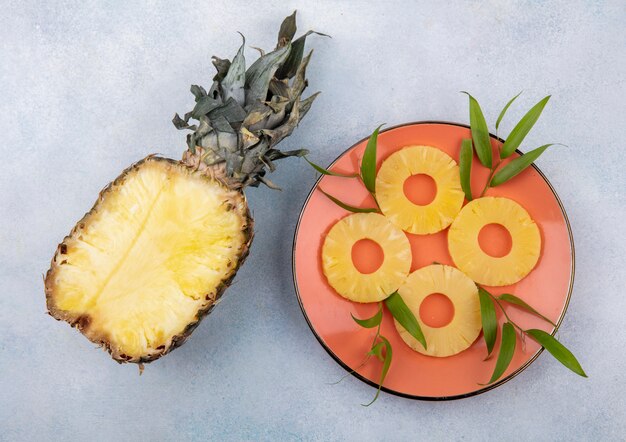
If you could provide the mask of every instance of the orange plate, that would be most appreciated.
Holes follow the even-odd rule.
[[[318,187],[349,204],[362,207],[373,207],[373,201],[359,180],[324,175],[316,183],[304,204],[294,237],[293,268],[295,288],[302,311],[313,333],[331,356],[347,370],[356,369],[355,376],[376,387],[382,364],[373,358],[364,366],[357,369],[369,348],[374,330],[360,328],[351,318],[350,313],[362,318],[372,316],[377,310],[377,304],[357,304],[340,297],[328,284],[322,271],[321,252],[324,236],[335,222],[349,214],[317,191]],[[566,311],[572,289],[574,274],[574,249],[570,226],[560,200],[544,175],[536,167],[528,169],[509,182],[487,191],[487,195],[508,197],[520,203],[539,225],[542,237],[542,254],[537,266],[528,276],[515,285],[490,289],[494,294],[511,293],[523,299],[559,325]],[[439,358],[425,356],[413,351],[402,341],[395,328],[391,315],[386,309],[380,333],[389,339],[393,347],[393,361],[383,387],[384,391],[410,398],[428,400],[445,400],[462,398],[485,392],[511,379],[534,361],[541,352],[541,347],[529,338],[518,344],[513,360],[501,380],[486,387],[478,384],[488,382],[495,364],[495,356],[484,362],[486,347],[481,334],[469,349],[451,357]],[[417,144],[437,146],[458,161],[461,139],[470,137],[470,130],[466,125],[438,122],[419,122],[394,127],[381,132],[378,138],[378,166],[391,154],[405,146]],[[413,252],[412,271],[435,261],[444,264],[454,265],[447,249],[447,229],[442,232],[424,236],[408,234]],[[329,167],[335,172],[354,173],[357,169],[367,142],[365,138],[347,150]],[[506,306],[508,315],[523,328],[540,328],[553,333],[557,330],[541,320],[514,307]],[[472,171],[472,186],[474,195],[478,195],[487,179],[489,172],[474,159]],[[502,141],[492,135],[492,146]],[[499,314],[500,324],[505,319]]]

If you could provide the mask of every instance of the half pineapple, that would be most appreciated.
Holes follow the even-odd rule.
[[[276,144],[289,135],[308,111],[317,93],[302,101],[301,96],[307,84],[305,73],[311,54],[303,57],[306,34],[292,41],[296,31],[295,12],[281,24],[276,50],[263,55],[246,70],[243,44],[232,61],[212,58],[218,72],[209,91],[194,85],[191,90],[196,100],[195,108],[181,119],[177,114],[173,121],[177,128],[192,130],[187,138],[188,148],[181,162],[150,156],[130,167],[103,190],[95,204],[58,247],[45,278],[45,292],[50,315],[79,329],[87,338],[108,350],[116,361],[141,363],[155,360],[183,343],[202,318],[211,311],[245,259],[253,237],[253,223],[243,191],[246,186],[273,185],[265,176],[267,170],[274,171],[274,160],[305,154],[304,150],[284,152],[275,148]],[[189,124],[190,119],[198,120],[198,124]]]
[[[541,252],[541,236],[538,227],[525,209],[518,203],[508,198],[500,197],[482,197],[469,202],[461,211],[451,226],[448,235],[448,245],[450,254],[458,268],[478,283],[490,286],[503,286],[516,283],[530,273],[537,263]],[[506,255],[499,257],[489,255],[482,250],[478,238],[482,228],[490,224],[498,224],[504,227],[509,232],[512,241],[510,250]]]

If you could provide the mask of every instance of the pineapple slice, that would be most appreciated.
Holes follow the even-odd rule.
[[[480,307],[477,288],[473,281],[456,268],[450,266],[437,264],[421,268],[411,273],[398,291],[405,303],[413,313],[420,324],[427,344],[427,350],[403,327],[395,320],[395,325],[404,342],[417,352],[430,356],[445,357],[456,354],[468,348],[477,338],[481,330]],[[451,301],[454,308],[454,314],[451,322],[441,327],[432,327],[424,323],[420,316],[420,307],[425,299],[430,295],[437,293],[443,294]]]
[[[181,344],[197,323],[214,305],[247,254],[252,227],[243,193],[226,188],[219,182],[174,161],[152,157],[148,158],[130,168],[103,191],[95,205],[59,247],[46,278],[46,292],[48,309],[55,318],[65,320],[77,327],[92,341],[106,347],[119,362],[146,362],[156,358]]]
[[[322,251],[323,271],[330,285],[342,296],[352,301],[364,303],[381,301],[397,289],[409,273],[412,257],[410,244],[405,234],[388,221],[383,215],[375,213],[356,213],[348,216],[337,222],[331,229],[325,239]],[[355,266],[352,259],[352,249],[355,243],[363,239],[369,239],[375,242],[382,248],[384,256],[383,261],[379,268],[370,273],[361,273]]]
[[[478,283],[490,286],[503,286],[513,284],[525,277],[535,266],[538,261],[541,250],[541,236],[538,227],[524,208],[516,202],[510,199],[502,197],[483,197],[472,201],[463,208],[453,223],[448,233],[448,243],[449,251],[457,267],[471,278]],[[511,235],[512,243],[510,252],[504,256],[498,257],[491,256],[484,252],[479,245],[478,236],[482,228],[489,224],[499,224],[505,227]]]
[[[442,151],[434,147],[426,146],[409,146],[390,155],[382,164],[376,178],[376,196],[381,210],[390,221],[400,228],[410,233],[417,234],[430,234],[438,232],[449,226],[462,207],[464,196],[460,183],[459,167],[453,159]],[[404,193],[404,184],[406,179],[417,174],[424,174],[429,176],[434,180],[437,187],[435,199],[427,205],[417,205],[410,201]]]

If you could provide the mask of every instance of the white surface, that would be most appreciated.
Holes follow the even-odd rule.
[[[623,440],[626,436],[625,265],[626,240],[625,105],[626,16],[624,2],[290,2],[197,1],[193,2],[3,2],[0,17],[0,313],[0,440],[199,440],[212,439],[511,440]],[[317,161],[324,165],[383,121],[389,125],[418,120],[468,121],[467,100],[458,90],[472,91],[493,123],[504,102],[521,90],[525,91],[503,123],[505,135],[524,111],[546,94],[554,96],[524,145],[526,149],[551,141],[569,145],[550,150],[537,162],[557,189],[571,219],[576,245],[576,279],[573,297],[559,337],[580,359],[590,378],[578,378],[545,354],[515,380],[479,397],[446,403],[417,402],[384,394],[370,409],[358,405],[373,396],[372,388],[351,377],[330,387],[344,372],[315,341],[302,316],[293,291],[290,266],[293,230],[301,204],[316,177],[304,163],[286,159],[272,178],[286,189],[282,194],[264,189],[247,192],[259,227],[251,256],[216,312],[200,326],[186,345],[152,365],[138,378],[136,366],[119,366],[71,328],[46,316],[42,278],[57,243],[92,204],[99,190],[129,164],[155,151],[178,159],[184,147],[184,136],[169,123],[174,112],[187,112],[194,101],[187,88],[193,83],[209,85],[213,72],[209,56],[233,57],[240,40],[235,30],[244,32],[250,45],[271,48],[280,19],[298,7],[300,30],[312,28],[333,35],[333,39],[311,37],[308,46],[317,48],[309,69],[310,91],[324,91],[299,129],[281,148],[309,147]]]

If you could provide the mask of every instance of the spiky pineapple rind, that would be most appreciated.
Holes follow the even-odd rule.
[[[228,189],[228,187],[216,177],[210,175],[205,172],[192,169],[182,163],[169,159],[151,155],[130,166],[100,192],[92,209],[85,214],[58,246],[52,260],[51,265],[44,278],[44,285],[48,314],[57,320],[68,322],[72,327],[76,328],[87,338],[110,353],[111,357],[120,364],[130,362],[139,364],[152,362],[183,344],[204,317],[211,312],[225,291],[230,285],[240,267],[247,257],[254,236],[253,231],[254,222],[252,218],[243,193],[239,191],[232,191],[240,203],[233,206],[243,209],[242,215],[245,219],[243,234],[245,239],[237,258],[229,273],[225,276],[216,289],[205,295],[205,299],[209,302],[202,308],[198,310],[194,319],[188,323],[183,331],[171,337],[168,345],[163,345],[144,355],[138,356],[130,356],[115,350],[111,344],[111,340],[103,333],[96,335],[88,334],[87,331],[91,322],[91,317],[87,314],[76,316],[58,307],[55,301],[55,292],[54,275],[59,266],[63,264],[67,250],[67,242],[82,232],[91,214],[96,212],[102,202],[111,191],[122,184],[127,176],[147,162],[152,161],[158,161],[166,163],[174,167],[185,167],[207,180],[213,180]]]

